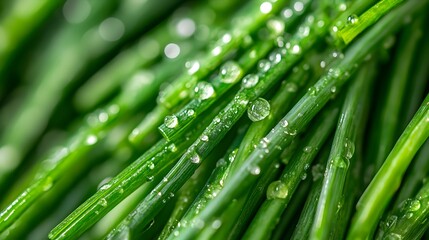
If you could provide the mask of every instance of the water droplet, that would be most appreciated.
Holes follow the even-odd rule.
[[[99,25],[98,31],[102,39],[107,40],[105,41],[113,42],[118,40],[122,37],[125,32],[125,26],[121,20],[117,18],[111,17],[106,19]]]
[[[296,44],[292,46],[291,51],[292,54],[300,54],[301,52],[301,47],[298,45]]]
[[[271,19],[267,22],[267,26],[271,33],[275,36],[281,35],[284,31],[285,29],[285,25],[284,21],[274,18],[275,19]]]
[[[253,122],[260,121],[266,118],[270,113],[270,105],[268,101],[262,98],[259,98],[257,99],[251,103],[248,109],[248,115],[249,119],[253,121]]]
[[[395,215],[391,215],[387,218],[386,223],[387,228],[392,228],[396,225],[398,217]]]
[[[303,181],[307,178],[307,174],[305,173],[304,172],[301,176],[301,180],[303,180]]]
[[[285,128],[288,127],[289,123],[286,119],[285,119],[281,121],[280,124],[281,126]]]
[[[313,147],[311,146],[305,146],[303,149],[303,150],[305,153],[309,153],[313,151]]]
[[[287,19],[293,16],[293,12],[292,9],[288,8],[286,9],[282,12],[283,17]]]
[[[213,221],[212,225],[211,225],[213,229],[219,229],[221,226],[222,225],[222,221],[220,220],[217,220]]]
[[[97,136],[93,135],[89,135],[86,139],[86,144],[89,145],[95,145],[93,144],[97,143],[98,139]]]
[[[148,182],[150,182],[154,180],[154,176],[147,176],[146,178]]]
[[[304,4],[301,2],[298,1],[294,3],[294,9],[296,12],[300,12],[303,11],[304,8]]]
[[[409,212],[405,214],[405,218],[409,219],[413,217],[414,214],[411,212]]]
[[[180,52],[180,46],[174,43],[170,43],[165,46],[164,51],[165,56],[170,59],[173,59],[179,56]]]
[[[261,170],[258,166],[250,166],[248,170],[249,170],[250,174],[255,175],[255,176],[260,174]]]
[[[396,233],[390,233],[383,239],[392,240],[400,240],[404,238],[400,235]]]
[[[269,139],[265,137],[260,141],[261,148],[262,147],[263,148],[267,148],[269,143],[270,143]]]
[[[279,181],[275,181],[270,184],[267,189],[267,199],[285,199],[288,195],[288,187],[282,182],[278,180]]]
[[[47,191],[51,189],[53,185],[54,181],[53,181],[52,177],[47,177],[45,181],[44,182],[43,187],[43,191]]]
[[[191,162],[195,164],[199,164],[201,161],[201,160],[200,156],[196,153],[191,157]]]
[[[420,209],[421,205],[420,201],[418,200],[414,200],[410,203],[409,210],[410,211],[416,211]]]
[[[191,75],[198,71],[200,67],[200,63],[197,61],[190,61],[185,63],[185,67],[188,69],[188,73]]]
[[[194,34],[194,33],[196,29],[196,25],[194,21],[192,19],[188,18],[184,18],[179,21],[178,21],[176,26],[176,30],[179,35],[183,37],[188,37]]]
[[[347,21],[348,24],[352,24],[353,25],[358,23],[359,19],[357,15],[353,14],[353,15],[348,16]]]
[[[213,87],[210,83],[202,81],[203,82],[199,82],[194,89],[196,98],[200,99],[201,100],[205,100],[215,95],[215,92]]]
[[[283,55],[283,51],[285,51],[281,49],[277,49],[275,50],[271,53],[270,54],[268,57],[268,58],[272,63],[274,65],[278,64],[282,59]]]
[[[308,92],[311,96],[315,96],[318,92],[316,88],[316,87],[313,86],[308,88]]]
[[[272,8],[272,4],[269,2],[263,2],[260,6],[260,11],[265,14],[267,14],[271,12]]]
[[[147,166],[150,170],[153,170],[155,168],[155,164],[153,162],[149,162],[148,161]]]
[[[347,8],[347,7],[346,3],[342,3],[338,5],[338,9],[341,11],[345,11]]]
[[[258,82],[259,81],[259,77],[257,75],[251,74],[246,75],[243,79],[242,86],[245,88],[251,88],[255,86]]]
[[[213,120],[213,122],[217,124],[221,122],[221,121],[219,117],[215,117]]]
[[[176,152],[177,150],[177,148],[175,144],[173,143],[172,143],[168,146],[168,150],[172,152]]]
[[[200,141],[207,142],[208,142],[209,138],[207,135],[203,135],[203,137],[202,135],[200,139],[202,140]]]
[[[340,157],[335,157],[332,162],[333,166],[340,168],[344,168],[344,169],[348,168],[349,164],[350,163],[348,159]]]
[[[221,82],[226,83],[236,83],[239,79],[243,72],[242,67],[241,69],[240,65],[233,61],[229,61],[222,65],[222,66],[220,69]]]
[[[108,204],[105,198],[101,198],[98,203],[103,207],[107,207]]]
[[[332,86],[330,90],[332,94],[333,93],[336,93],[336,86]]]
[[[355,151],[355,147],[354,143],[347,138],[346,139],[344,145],[344,157],[349,160],[353,157]]]
[[[195,114],[195,111],[193,109],[189,109],[187,110],[186,111],[186,115],[191,117],[192,116],[196,115]]]
[[[111,184],[107,183],[103,184],[99,189],[99,190],[103,190],[101,191],[109,189],[111,186]]]
[[[221,39],[222,39],[222,42],[226,44],[227,43],[229,43],[232,39],[232,38],[231,34],[227,33],[223,35]]]
[[[178,118],[174,115],[169,115],[164,118],[164,124],[165,124],[167,128],[173,128],[177,127],[177,126],[179,122],[178,123]]]
[[[271,66],[271,65],[270,61],[263,59],[259,61],[258,66],[258,70],[265,73],[266,72],[270,70]]]
[[[292,82],[287,82],[289,83],[286,83],[285,87],[286,91],[291,92],[297,92],[298,88],[297,84]]]

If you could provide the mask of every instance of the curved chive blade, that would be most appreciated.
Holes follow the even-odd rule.
[[[428,217],[429,219],[429,183],[424,184],[415,197],[408,199],[401,203],[398,209],[386,217],[385,221],[381,223],[376,239],[412,239],[421,239],[423,235],[429,226]]]
[[[269,17],[279,11],[287,1],[285,0],[281,0],[273,2],[267,2],[263,0],[252,0],[245,5],[239,12],[234,15],[231,21],[233,24],[230,30],[221,37],[209,50],[210,53],[202,58],[188,63],[188,71],[187,71],[176,79],[165,91],[161,92],[159,98],[159,104],[161,104],[167,108],[171,108],[177,104],[182,99],[189,96],[190,90],[199,80],[204,78],[220,65],[227,54],[241,45],[245,38],[247,36],[261,27]]]
[[[168,221],[159,235],[158,239],[160,240],[165,239],[178,227],[179,223],[184,216],[186,214],[190,211],[190,207],[194,205],[193,203],[195,200],[207,186],[205,180],[213,174],[212,171],[212,164],[207,164],[207,161],[205,165],[204,163],[194,174],[183,186],[178,193],[178,198],[175,205],[174,209]],[[218,163],[213,171],[214,173],[218,167]]]
[[[236,196],[244,189],[257,180],[257,175],[254,174],[256,169],[260,172],[266,169],[270,161],[264,161],[270,154],[278,154],[278,147],[283,148],[289,144],[297,133],[301,132],[304,126],[308,123],[330,98],[332,95],[331,89],[343,85],[350,75],[355,69],[355,65],[360,63],[364,60],[365,56],[387,36],[396,30],[400,25],[400,17],[405,13],[411,13],[421,7],[413,3],[404,5],[382,19],[368,32],[352,45],[348,49],[343,59],[334,62],[327,75],[321,78],[310,90],[266,137],[269,141],[269,144],[259,144],[248,158],[245,165],[239,169],[237,173],[212,202],[200,214],[199,218],[204,222],[209,221]],[[184,239],[192,238],[197,232],[197,228],[189,228],[180,236]]]
[[[354,39],[363,31],[375,23],[383,16],[399,4],[403,2],[403,0],[381,0],[373,6],[368,10],[364,12],[361,16],[351,15],[347,18],[348,24],[344,28],[339,31],[338,35],[343,39],[346,44],[348,44]]]
[[[365,107],[366,100],[370,95],[373,78],[373,71],[374,67],[368,67],[364,70],[360,71],[349,87],[341,112],[341,116],[338,123],[333,142],[331,151],[325,173],[322,190],[319,199],[312,230],[310,236],[311,239],[327,239],[334,230],[341,211],[338,211],[338,206],[341,206],[346,189],[345,188],[347,176],[351,174],[349,168],[351,161],[356,161],[355,152],[355,144],[359,131],[361,131],[360,122],[363,117]]]
[[[313,223],[317,207],[317,200],[319,199],[321,191],[323,184],[323,176],[330,152],[330,145],[325,144],[317,157],[317,164],[313,165],[311,170],[312,174],[312,185],[309,193],[306,200],[298,221],[290,239],[292,240],[309,239],[309,237]],[[332,139],[328,139],[328,143],[332,142]]]
[[[408,167],[412,159],[417,151],[429,136],[429,122],[426,120],[429,119],[429,97],[428,95],[422,105],[395,145],[382,166],[365,191],[358,202],[355,215],[348,235],[348,239],[363,238],[367,237],[373,231],[381,216],[382,212],[400,184],[403,174]],[[381,186],[392,186],[392,188],[385,188]]]
[[[276,225],[278,220],[287,206],[299,184],[301,183],[303,176],[306,176],[306,170],[308,170],[312,161],[334,128],[336,119],[338,118],[339,107],[334,105],[324,111],[315,123],[309,130],[310,134],[303,139],[297,152],[292,158],[290,163],[285,167],[279,180],[271,183],[267,191],[267,199],[260,208],[244,236],[244,239],[264,239],[271,234]]]
[[[369,157],[371,174],[374,175],[383,163],[403,129],[400,129],[400,121],[404,110],[402,98],[407,94],[407,85],[409,85],[409,73],[414,64],[413,60],[415,55],[417,54],[416,49],[419,48],[418,42],[421,37],[420,26],[420,21],[417,21],[403,31],[401,39],[398,46],[390,78],[386,88],[386,96],[382,101],[380,115],[375,121],[368,145],[370,155]]]

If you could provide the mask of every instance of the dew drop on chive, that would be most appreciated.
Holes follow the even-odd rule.
[[[255,86],[258,82],[259,81],[259,77],[257,75],[251,74],[246,75],[243,79],[242,83],[242,87],[247,88],[251,88]]]
[[[207,142],[209,141],[209,137],[206,135],[202,135],[200,139],[202,140],[200,141]]]
[[[172,143],[167,147],[169,151],[174,153],[175,152],[177,151],[177,148],[175,144],[173,143]]]
[[[174,115],[169,115],[164,118],[164,123],[166,127],[171,129],[177,127],[179,122],[178,123],[178,118]]]
[[[227,62],[221,66],[220,71],[221,82],[226,83],[236,83],[243,72],[243,71],[239,64],[234,61],[229,61]]]
[[[415,211],[419,210],[421,206],[421,202],[418,200],[414,200],[412,201],[411,202],[409,207],[409,211]]]
[[[97,136],[93,135],[89,135],[86,139],[86,144],[88,145],[92,145],[96,144],[98,140]]]
[[[212,84],[202,81],[204,82],[199,82],[194,89],[196,98],[200,99],[201,100],[205,100],[214,96],[215,95],[215,91],[212,85]]]
[[[266,118],[270,113],[270,105],[268,101],[262,98],[259,98],[252,102],[248,108],[248,116],[251,121],[255,122],[260,121]]]
[[[193,153],[195,154],[191,156],[191,162],[195,164],[199,164],[201,161],[201,160],[200,156],[196,153]]]
[[[358,23],[359,19],[357,15],[353,14],[349,16],[348,15],[347,22],[347,23],[353,25]]]
[[[341,157],[335,157],[332,162],[333,166],[337,167],[338,168],[347,169],[349,165],[349,159],[348,159]]]
[[[288,189],[286,185],[282,182],[278,180],[279,181],[275,181],[270,184],[267,189],[267,199],[285,199],[288,195]]]
[[[107,207],[108,204],[105,198],[101,198],[98,203],[103,207]]]
[[[147,166],[150,170],[153,170],[155,168],[155,164],[153,162],[149,162],[148,161]]]
[[[269,71],[271,67],[271,62],[265,59],[263,59],[258,62],[258,70],[265,73]]]
[[[260,166],[250,166],[248,169],[250,174],[256,176],[260,174],[261,170],[259,167]]]
[[[353,142],[347,138],[345,139],[344,148],[344,157],[349,160],[353,157],[355,150],[355,146]]]
[[[187,110],[186,111],[186,115],[190,117],[195,115],[195,111],[193,109],[189,109]]]
[[[197,61],[190,61],[185,63],[185,67],[188,69],[188,73],[191,75],[195,73],[199,70],[200,66],[200,63]]]

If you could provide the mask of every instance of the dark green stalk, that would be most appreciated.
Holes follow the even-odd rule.
[[[292,160],[286,167],[279,180],[272,182],[268,188],[267,193],[267,199],[262,205],[245,234],[244,239],[263,239],[270,236],[284,210],[285,210],[288,204],[301,181],[306,178],[307,173],[312,161],[334,128],[336,119],[337,119],[339,110],[338,104],[333,104],[330,108],[326,109],[323,113],[309,130],[310,134],[305,137],[299,147]]]
[[[421,36],[420,25],[422,21],[418,21],[408,28],[405,28],[398,46],[389,81],[386,87],[386,97],[382,100],[380,112],[375,121],[373,129],[370,135],[370,142],[368,143],[370,158],[370,170],[372,171],[371,175],[374,175],[383,163],[398,137],[398,136],[403,129],[399,129],[401,117],[403,114],[404,107],[402,99],[407,93],[407,86],[409,83],[409,74],[414,64],[413,60],[418,52],[416,51],[419,47],[418,43]]]
[[[413,2],[403,5],[379,21],[374,27],[348,48],[344,58],[335,62],[332,67],[325,76],[320,79],[292,109],[272,131],[266,136],[268,144],[260,143],[247,159],[246,164],[244,164],[214,200],[200,214],[199,219],[204,222],[209,221],[216,215],[234,198],[258,179],[258,173],[265,170],[269,165],[271,161],[266,161],[268,157],[279,153],[279,148],[282,149],[290,143],[297,133],[300,133],[307,124],[328,101],[331,97],[333,88],[340,88],[348,79],[355,69],[355,66],[360,64],[369,53],[387,36],[396,30],[401,25],[400,17],[405,13],[412,13],[423,6],[426,2]],[[190,239],[198,232],[197,228],[189,228],[180,236],[184,239]]]
[[[393,149],[361,197],[357,205],[355,215],[348,235],[348,239],[364,239],[373,231],[381,216],[382,212],[386,207],[388,203],[399,186],[403,175],[417,151],[429,136],[429,123],[427,120],[429,117],[429,96],[427,96],[423,103],[395,145]],[[392,186],[386,189],[382,186]]]
[[[299,220],[299,216],[302,211],[305,202],[310,192],[312,184],[312,180],[308,179],[302,181],[294,194],[294,196],[288,205],[288,210],[283,212],[283,214],[280,218],[279,222],[271,235],[271,240],[278,240],[285,239],[286,236],[289,240],[292,235],[294,229],[290,226],[295,226]]]
[[[171,215],[167,223],[164,227],[161,233],[158,238],[159,240],[166,239],[174,231],[183,224],[180,220],[184,218],[185,214],[188,214],[194,210],[195,206],[194,202],[201,201],[201,194],[209,189],[212,191],[217,188],[212,184],[219,184],[220,180],[213,175],[219,175],[220,171],[219,168],[223,168],[225,167],[221,164],[228,163],[228,161],[223,158],[218,161],[214,170],[212,170],[214,166],[212,166],[213,164],[209,162],[205,162],[194,174],[183,186],[178,193],[178,198],[174,210]],[[232,154],[229,150],[226,155],[229,159],[228,155]],[[215,194],[215,192],[212,192],[208,194]],[[211,157],[217,157],[216,155]],[[213,178],[215,179],[213,182]],[[196,199],[200,198],[200,200]]]
[[[428,217],[429,219],[429,182],[427,181],[413,198],[410,198],[402,202],[400,206],[387,216],[385,221],[381,223],[378,234],[376,239],[402,239],[406,240],[415,239],[421,239],[423,235],[429,226]]]
[[[373,67],[369,67],[359,72],[357,76],[348,88],[345,100],[341,112],[333,142],[331,151],[325,173],[322,190],[318,203],[315,218],[310,236],[311,239],[328,239],[330,234],[335,227],[339,218],[339,208],[342,204],[342,199],[345,194],[345,184],[347,177],[350,173],[349,167],[351,161],[356,161],[355,154],[355,143],[357,139],[358,132],[362,130],[360,122],[364,114],[365,105],[368,101],[366,100],[370,95],[373,78]]]
[[[326,164],[328,160],[330,152],[330,140],[328,140],[327,144],[324,145],[320,153],[317,158],[318,158],[317,164],[313,165],[311,170],[312,174],[312,185],[310,191],[308,195],[299,219],[294,231],[291,237],[291,240],[296,240],[309,239],[310,232],[313,225],[314,217],[316,212],[318,200],[319,199],[323,184],[323,177],[325,170]]]

